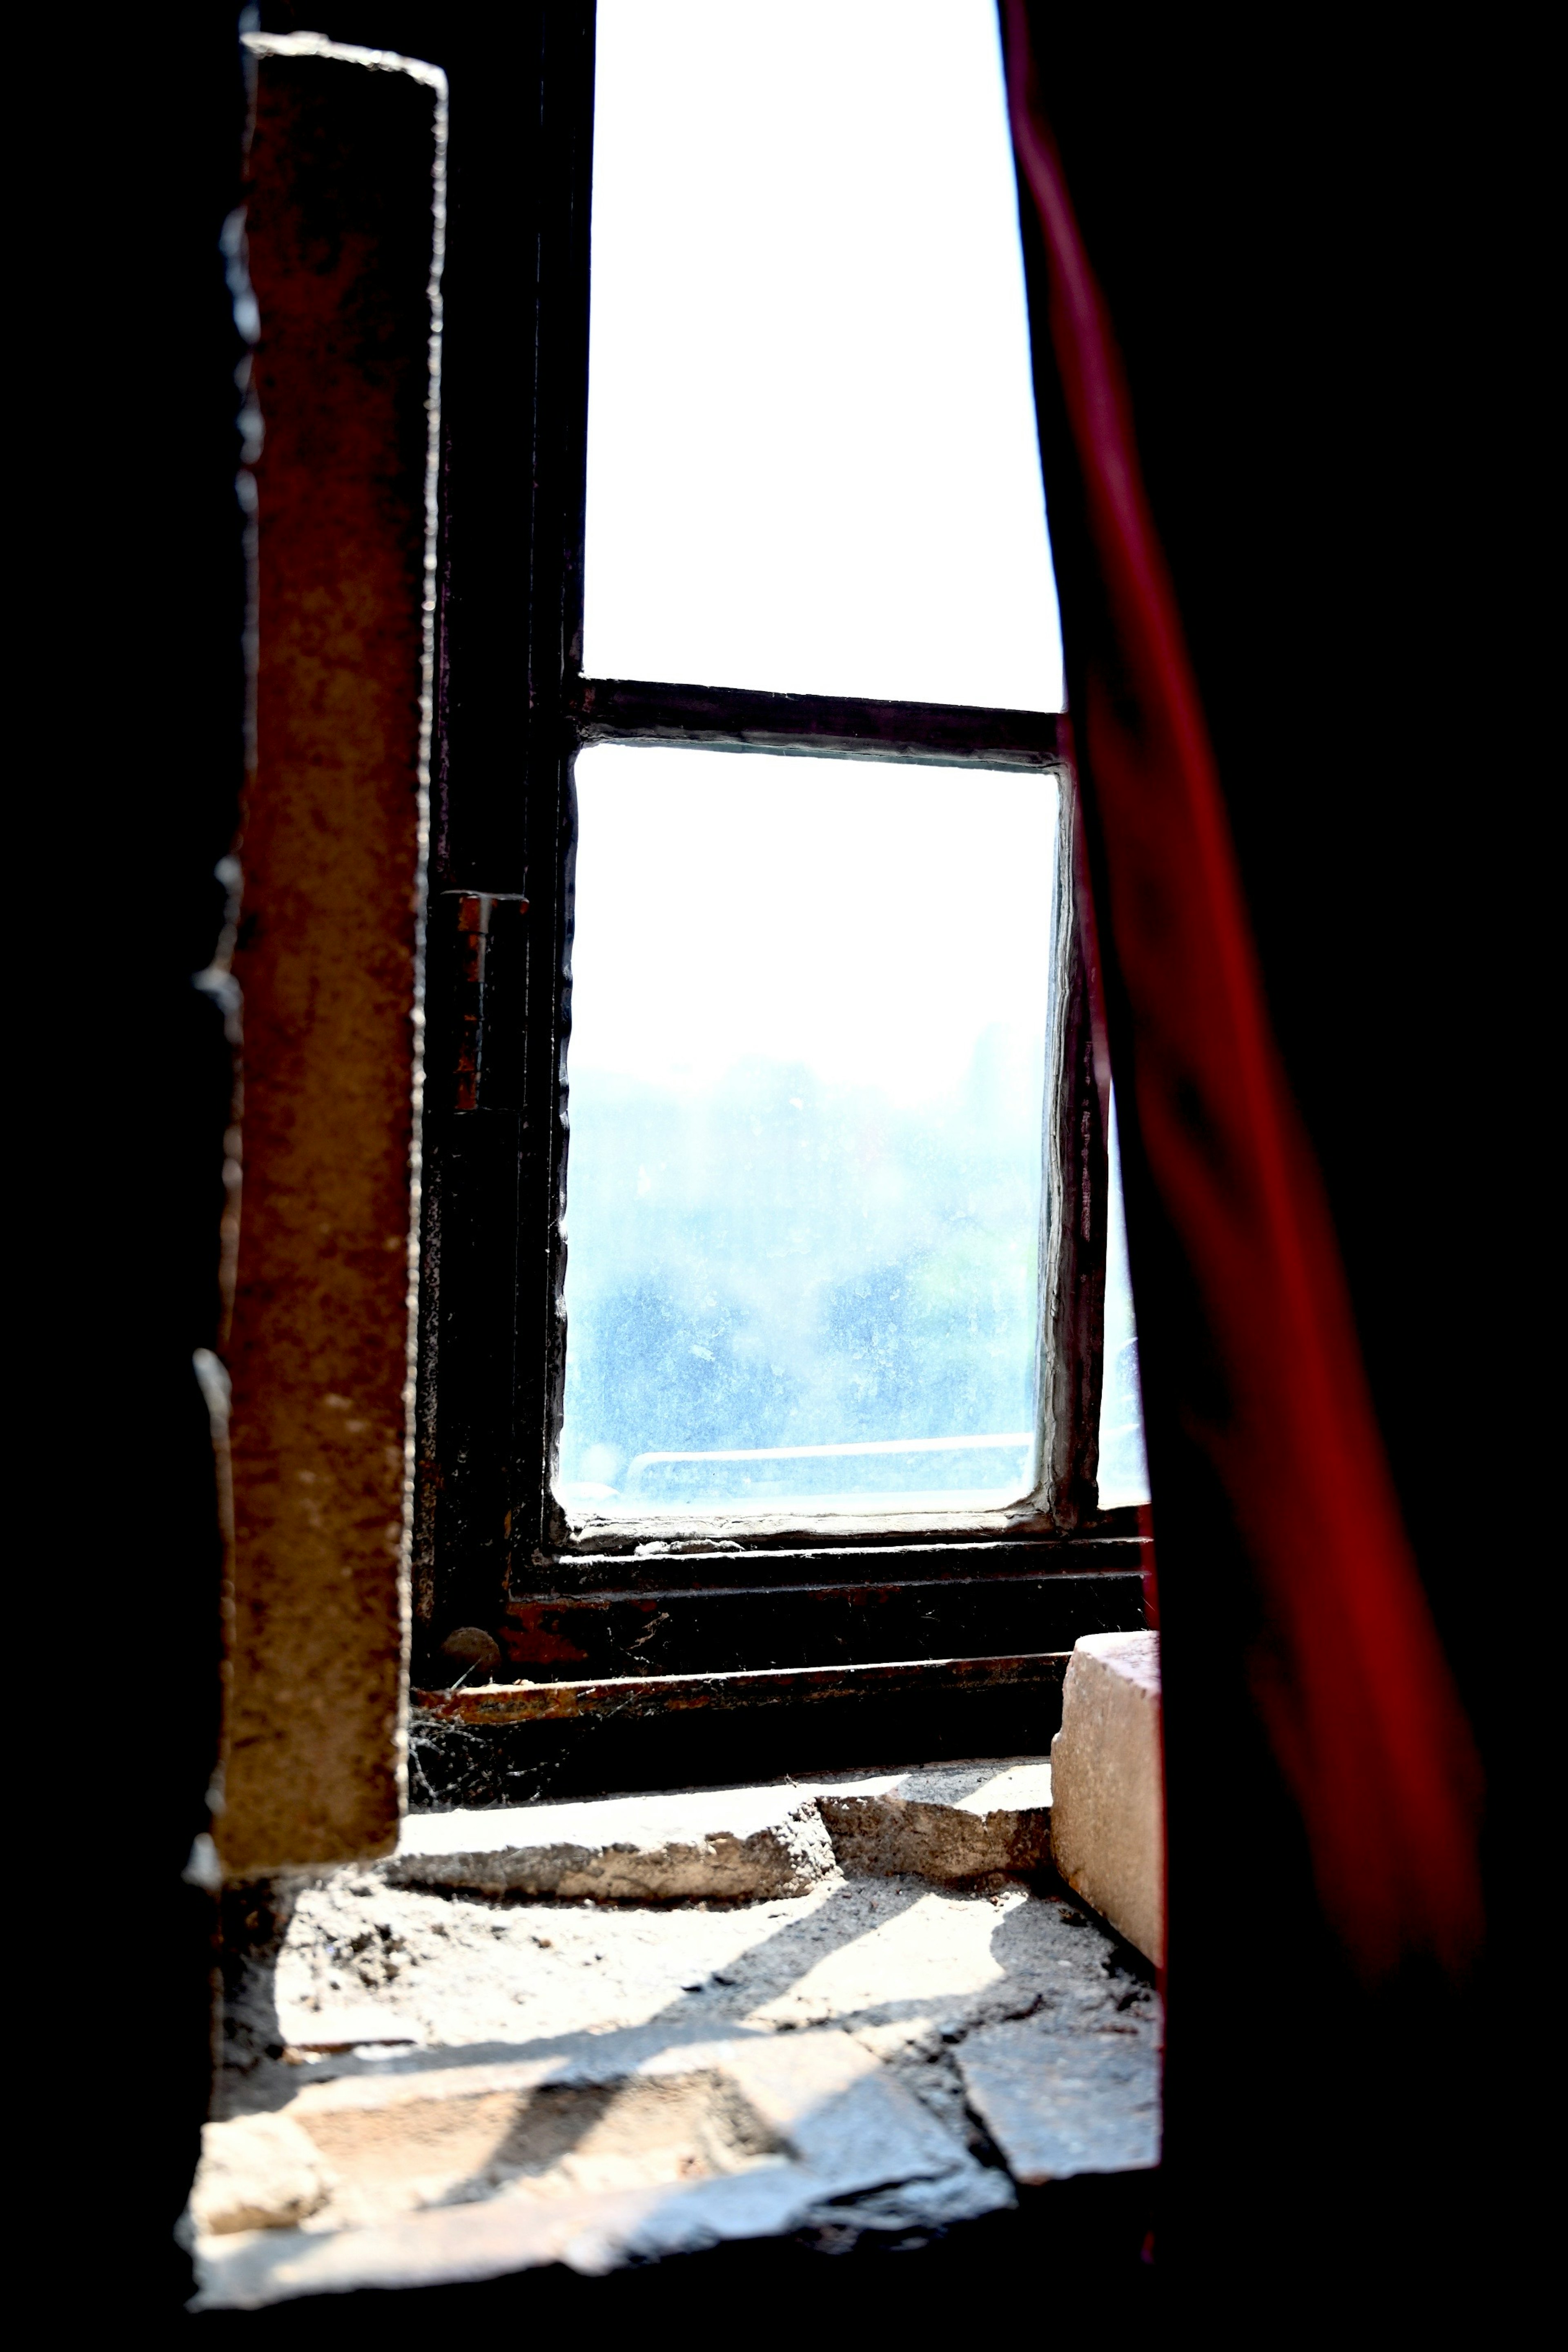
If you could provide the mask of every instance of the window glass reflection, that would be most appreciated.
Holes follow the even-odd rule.
[[[1062,708],[1059,636],[1039,470],[1016,193],[994,0],[598,0],[584,666],[591,675],[1043,709]]]
[[[605,746],[582,753],[569,1077],[568,1367],[558,1491],[574,1510],[906,1508],[1007,1499],[1031,1487],[1046,1014],[1057,813],[1054,779],[759,755]]]

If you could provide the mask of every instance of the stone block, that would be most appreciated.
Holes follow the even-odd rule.
[[[1150,1960],[1163,1965],[1164,1864],[1159,1637],[1154,1632],[1089,1635],[1078,1641],[1064,1682],[1062,1727],[1052,1744],[1051,1855],[1062,1878]]]
[[[834,1849],[812,1793],[788,1787],[723,1790],[409,1817],[385,1875],[393,1885],[612,1901],[753,1900],[802,1895],[836,1870]]]
[[[195,2239],[199,2308],[247,2308],[320,2292],[477,2280],[559,2261],[587,2274],[716,2244],[808,2231],[903,2232],[940,2227],[1011,2206],[1015,2191],[847,2034],[828,2032],[718,2040],[634,2053],[587,2037],[573,2050],[500,2063],[405,2062],[404,2071],[304,2085],[280,2119],[317,2151],[334,2181],[331,2202],[298,2225],[200,2231]]]
[[[943,1884],[1037,1870],[1050,1861],[1051,1766],[1041,1757],[954,1764],[783,1787],[745,1788],[410,1817],[384,1876],[393,1885],[604,1900],[761,1899],[803,1894],[837,1867],[851,1877],[915,1875]]]
[[[1030,2020],[988,2027],[970,2036],[958,2051],[958,2064],[970,2103],[1019,2185],[1035,2185],[1087,2173],[1112,2173],[1152,2168],[1161,2160],[1161,2050],[1151,2033],[1133,2030],[1068,2035],[1041,2021]]]
[[[887,1876],[909,1874],[948,1883],[998,1874],[1033,1872],[1050,1861],[1051,1769],[1047,1759],[1036,1757],[954,1764],[816,1784],[816,1801],[840,1866],[849,1875]]]
[[[226,1805],[216,1836],[230,1878],[390,1852],[396,1843],[404,1773],[405,1400],[421,827],[421,739],[436,97],[426,79],[306,56],[263,53],[258,63],[246,233],[261,328],[253,364],[266,444],[258,464],[256,761],[243,811],[243,919],[233,964],[244,1007],[243,1213],[237,1222],[229,1366],[234,1540]]]
[[[315,2142],[299,2122],[284,2114],[265,2113],[207,2124],[204,2128],[202,2157],[190,2200],[190,2220],[196,2233],[207,2237],[222,2237],[243,2231],[289,2227],[317,2212],[330,2193],[333,2179]]]

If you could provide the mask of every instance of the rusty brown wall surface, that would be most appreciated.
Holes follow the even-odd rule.
[[[256,364],[266,444],[258,466],[257,765],[242,823],[243,916],[235,969],[243,994],[243,1194],[232,1334],[235,1591],[223,1856],[231,1873],[385,1851],[400,1815],[405,1613],[401,1559],[413,1056],[434,94],[409,77],[316,58],[260,60],[248,208],[249,262],[262,323]]]

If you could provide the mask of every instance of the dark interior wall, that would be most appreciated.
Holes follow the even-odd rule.
[[[1498,1006],[1474,969],[1478,882],[1502,845],[1484,810],[1508,750],[1506,693],[1531,634],[1509,525],[1510,480],[1529,455],[1521,379],[1531,292],[1518,274],[1521,197],[1505,150],[1510,109],[1492,54],[1461,51],[1408,13],[1272,12],[1242,28],[1224,11],[1031,8],[1068,181],[1127,362],[1146,475],[1216,745],[1278,1034],[1331,1193],[1383,1423],[1415,1540],[1440,1598],[1462,1580],[1477,1512],[1497,1509],[1500,1398],[1479,1397],[1464,1367],[1486,1350],[1463,1327],[1509,1276],[1467,1171],[1489,1146],[1488,1073],[1496,1069]],[[1521,441],[1497,436],[1500,406],[1511,410]],[[1467,331],[1485,314],[1484,352]]]
[[[1528,1303],[1544,1248],[1521,1214],[1531,1112],[1512,1088],[1527,996],[1521,876],[1548,818],[1532,703],[1542,628],[1530,547],[1542,447],[1531,376],[1543,320],[1529,246],[1537,163],[1521,50],[1457,42],[1408,13],[1279,12],[1239,29],[1226,13],[1030,7],[1046,100],[1127,366],[1145,471],[1216,747],[1277,1033],[1327,1184],[1383,1429],[1424,1576],[1483,1738],[1507,1770],[1495,1679],[1476,1640],[1478,1596],[1532,1556]]]
[[[1411,2298],[1481,2284],[1520,2185],[1456,2179],[1454,2134],[1506,2137],[1490,2019],[1518,1928],[1516,1712],[1499,1673],[1487,1612],[1526,1591],[1536,1546],[1526,1321],[1543,1238],[1525,1215],[1522,1166],[1532,1126],[1516,1051],[1527,1003],[1518,854],[1542,829],[1529,520],[1543,446],[1530,389],[1539,290],[1527,264],[1533,155],[1521,56],[1503,40],[1458,46],[1414,16],[1066,9],[1029,0],[1035,57],[1081,229],[1124,355],[1145,473],[1214,737],[1282,1059],[1325,1178],[1378,1412],[1421,1572],[1485,1754],[1489,1939],[1478,1979],[1459,1993],[1415,1971],[1374,1996],[1356,1982],[1322,1931],[1307,1859],[1249,1692],[1240,1600],[1247,1575],[1216,1510],[1156,1478],[1155,1545],[1168,1572],[1167,1612],[1201,1684],[1202,1722],[1170,1747],[1173,1898],[1166,2165],[1172,2245],[1217,2274],[1377,2282]],[[1150,1394],[1152,1457],[1180,1458],[1179,1398]],[[1140,1292],[1141,1318],[1161,1315],[1157,1288]]]
[[[219,1728],[222,1557],[209,1418],[191,1360],[219,1344],[219,1232],[233,1074],[221,995],[192,984],[218,949],[243,763],[244,519],[236,497],[241,358],[219,236],[238,194],[245,98],[231,11],[179,4],[134,34],[110,10],[68,10],[32,23],[11,59],[22,172],[12,480],[19,502],[21,657],[16,662],[10,892],[16,959],[12,1165],[27,1185],[7,1269],[10,1299],[34,1307],[15,1328],[12,1530],[26,1669],[13,1744],[30,1885],[26,1941],[10,1954],[27,2007],[17,2062],[46,2056],[50,2077],[22,2184],[23,2279],[62,2315],[177,2308],[185,2266],[172,2237],[197,2145],[209,2064],[210,1895],[182,1876],[207,1812]]]

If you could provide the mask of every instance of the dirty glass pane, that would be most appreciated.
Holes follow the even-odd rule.
[[[1131,1283],[1115,1103],[1112,1093],[1110,1139],[1110,1208],[1106,1272],[1103,1382],[1100,1433],[1099,1493],[1102,1508],[1150,1501],[1139,1374],[1138,1345]]]
[[[1037,1268],[1056,791],[1052,779],[672,749],[603,747],[582,753],[570,1053],[566,1399],[557,1490],[574,1512],[906,1510],[995,1504],[1032,1486]]]
[[[1047,709],[1062,708],[1059,635],[1039,472],[1016,194],[994,0],[598,0],[584,663],[590,675]]]

